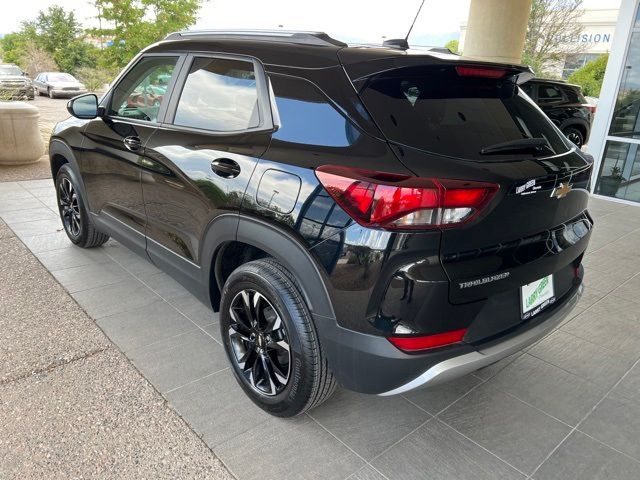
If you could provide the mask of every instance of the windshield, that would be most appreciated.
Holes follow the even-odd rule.
[[[545,139],[550,147],[538,152],[530,148],[515,152],[512,148],[496,154],[503,157],[544,156],[566,152],[571,148],[562,136],[538,108],[520,90],[514,82],[485,78],[459,76],[454,67],[447,65],[406,67],[374,75],[357,85],[363,101],[387,138],[398,143],[418,148],[433,153],[474,160],[495,161],[496,155],[488,156],[480,153],[484,148],[510,141],[533,138]]]
[[[0,75],[4,75],[21,76],[23,73],[18,67],[11,65],[0,65]]]
[[[46,80],[51,81],[72,82],[77,82],[77,81],[72,75],[65,73],[49,73]]]

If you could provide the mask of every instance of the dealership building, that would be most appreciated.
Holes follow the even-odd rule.
[[[555,77],[568,78],[573,72],[601,55],[610,51],[619,11],[618,9],[585,9],[579,19],[581,30],[580,35],[561,34],[557,35],[559,43],[565,46],[567,53],[562,60],[555,65],[548,66],[547,70]],[[461,26],[459,45],[460,51],[464,51],[467,29],[466,23]]]
[[[638,0],[622,0],[619,14],[611,44],[609,61],[602,87],[597,112],[593,124],[588,149],[595,159],[594,181],[592,183],[592,191],[597,195],[623,202],[640,205],[640,105],[640,9]]]

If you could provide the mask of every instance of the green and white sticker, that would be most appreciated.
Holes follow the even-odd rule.
[[[548,305],[555,301],[553,285],[553,277],[551,274],[536,281],[521,287],[522,293],[521,297],[522,301],[522,306],[523,318],[528,318],[536,314]]]

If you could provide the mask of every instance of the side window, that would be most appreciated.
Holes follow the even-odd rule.
[[[520,85],[520,87],[524,92],[528,96],[532,98],[533,99],[534,98],[534,94],[535,86],[533,83],[529,82],[525,82],[524,84]]]
[[[147,57],[141,59],[121,80],[113,91],[108,114],[112,116],[149,121],[153,122],[157,121],[158,112],[165,99],[165,95],[179,57]]]
[[[345,147],[354,144],[358,139],[360,135],[359,129],[337,110],[330,102],[323,92],[310,82],[300,78],[288,77],[272,74],[270,76],[281,127],[272,137],[287,142],[330,147]]]
[[[258,106],[258,92],[253,62],[232,59],[195,57],[193,61],[178,103],[173,123],[176,125],[225,132],[246,130],[260,126],[260,114]]]
[[[540,84],[538,87],[538,100],[542,103],[555,103],[563,100],[563,96],[560,89],[552,85],[548,85]]]

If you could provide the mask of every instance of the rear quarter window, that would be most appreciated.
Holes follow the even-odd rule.
[[[438,154],[467,159],[496,161],[496,156],[486,156],[479,153],[483,148],[503,142],[526,138],[541,137],[547,140],[554,154],[567,152],[569,148],[562,136],[535,104],[522,93],[517,85],[511,81],[459,76],[454,66],[433,66],[406,67],[372,76],[356,85],[363,101],[387,138],[395,142]],[[512,153],[501,158],[531,156],[533,153]]]
[[[270,77],[281,127],[274,135],[275,139],[293,143],[331,147],[347,147],[356,142],[361,134],[358,128],[339,112],[322,91],[309,81],[299,78],[271,74]]]

